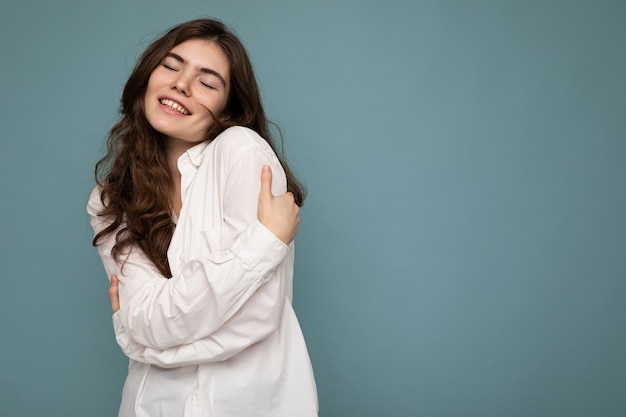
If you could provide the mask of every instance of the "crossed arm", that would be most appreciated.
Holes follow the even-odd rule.
[[[271,191],[272,175],[271,168],[266,165],[262,168],[261,177],[261,190],[259,196],[258,212],[257,215],[259,221],[270,231],[286,244],[291,243],[297,234],[299,223],[299,207],[295,204],[293,194],[289,192],[278,196],[274,196]],[[114,274],[110,279],[109,295],[113,314],[120,310],[119,289],[119,278]]]
[[[156,277],[146,281],[149,268],[146,261],[135,257],[126,266],[134,278],[120,283],[116,275],[111,279],[110,294],[117,341],[126,355],[135,360],[164,367],[173,367],[225,360],[267,336],[277,328],[285,299],[285,284],[275,277],[266,277],[261,280],[259,276],[268,273],[249,270],[253,268],[237,259],[229,260],[234,266],[196,263],[195,269],[188,270],[182,276],[169,279]],[[261,236],[263,241],[274,245],[271,252],[284,252],[297,233],[299,209],[290,193],[274,197],[271,192],[272,173],[269,167],[263,167],[256,219],[260,224],[248,226],[249,235]],[[223,274],[226,269],[247,281],[246,287],[228,289],[232,280],[208,279],[213,275]],[[107,271],[114,276],[117,270],[110,260],[105,259],[111,248],[99,248]],[[223,295],[224,290],[228,298],[241,298],[236,305],[223,305],[218,297]],[[192,305],[190,315],[172,312],[185,303]],[[194,316],[207,318],[196,329],[192,328]],[[120,304],[120,287],[123,283],[126,287],[124,300]],[[180,297],[182,291],[185,298],[183,304],[177,304],[172,298]],[[279,240],[284,248],[275,245],[270,240]],[[259,164],[253,157],[252,164]],[[206,296],[207,291],[216,293]],[[127,287],[136,285],[140,289]]]

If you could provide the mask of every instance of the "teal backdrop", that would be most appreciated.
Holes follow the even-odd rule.
[[[253,58],[269,116],[284,129],[286,154],[309,189],[297,242],[295,305],[308,344],[318,383],[321,417],[568,416],[625,416],[626,404],[626,1],[346,0],[287,1],[3,0],[0,4],[0,47],[2,84],[0,174],[0,260],[2,268],[0,299],[0,416],[116,416],[127,363],[114,341],[107,295],[107,280],[91,240],[85,204],[93,183],[92,172],[116,113],[121,89],[136,58],[150,40],[170,26],[192,18],[210,16],[222,19],[240,35]]]

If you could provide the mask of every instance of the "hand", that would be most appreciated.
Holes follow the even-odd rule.
[[[297,233],[300,220],[298,216],[300,208],[295,202],[293,194],[289,192],[279,196],[274,196],[271,191],[272,175],[271,168],[267,165],[263,167],[261,175],[261,189],[259,197],[258,211],[257,216],[259,221],[270,231],[286,244],[289,244],[295,237]]]
[[[120,306],[118,286],[119,282],[117,276],[113,275],[110,280],[109,295],[111,304],[112,312],[115,313],[120,310]]]

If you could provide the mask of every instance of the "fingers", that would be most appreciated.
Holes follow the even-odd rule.
[[[294,194],[290,191],[287,191],[284,195],[287,200],[292,203],[295,204],[295,198]],[[299,206],[297,206],[298,208],[298,212],[299,210]]]
[[[271,232],[277,237],[285,243],[288,244],[293,240],[298,230],[299,218],[298,216],[300,209],[295,203],[295,199],[293,193],[287,191],[285,194],[274,196],[271,191],[272,172],[270,166],[264,166],[261,175],[261,190],[259,196],[259,201],[257,215],[258,220]]]
[[[266,165],[262,167],[261,178],[261,184],[260,197],[271,197],[272,172],[270,166]]]
[[[115,313],[120,310],[119,293],[119,288],[118,290],[119,282],[118,277],[114,275],[111,278],[109,290],[109,295],[111,304],[112,312]]]

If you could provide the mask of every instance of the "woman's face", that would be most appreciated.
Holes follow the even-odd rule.
[[[213,42],[201,39],[190,39],[176,46],[170,51],[150,76],[145,96],[144,108],[146,117],[153,128],[167,137],[171,141],[182,142],[189,147],[204,140],[206,133],[214,122],[212,114],[219,118],[226,105],[230,87],[230,67],[228,59],[221,48]]]

